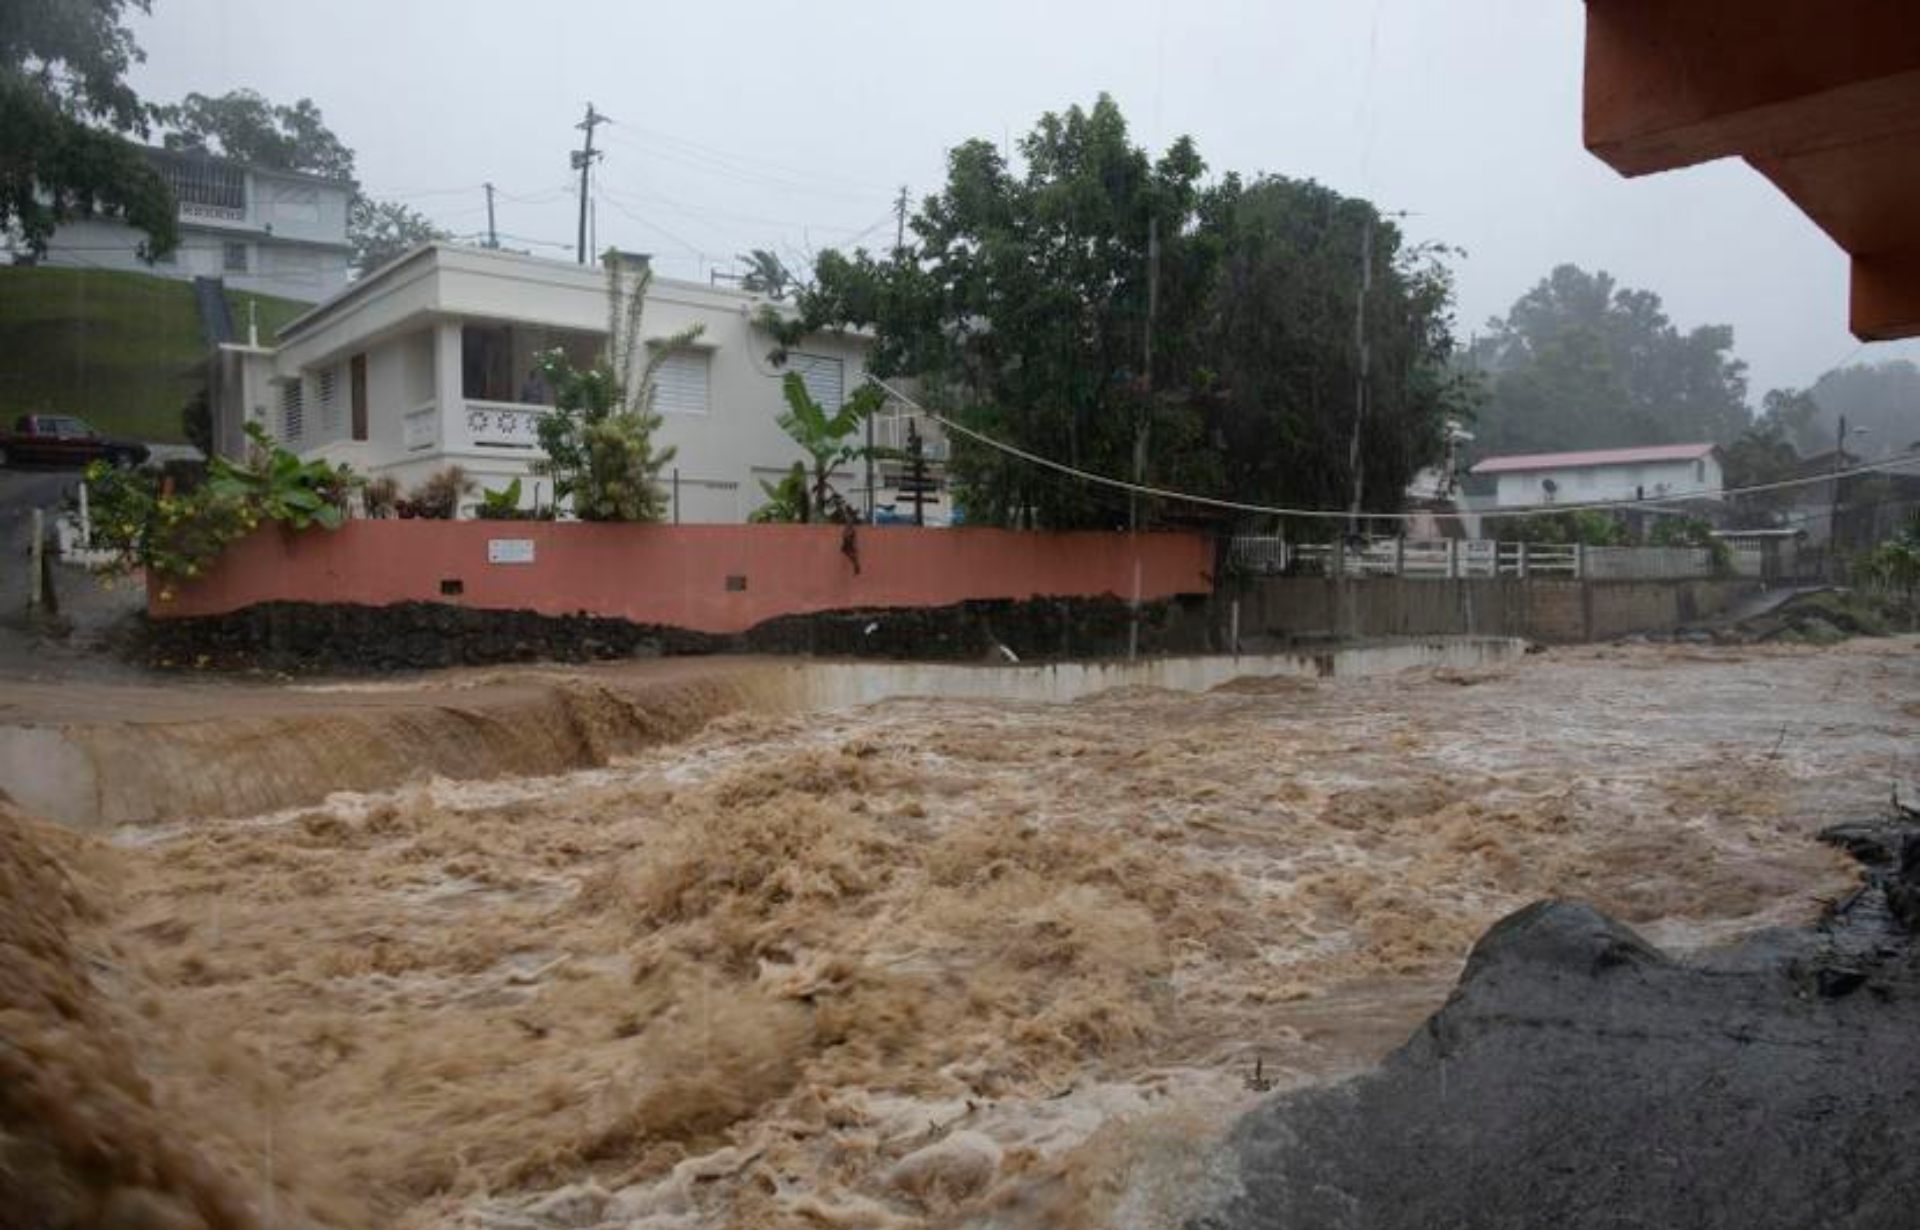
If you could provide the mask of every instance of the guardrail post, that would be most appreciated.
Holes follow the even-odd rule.
[[[1529,572],[1529,544],[1524,541],[1517,544],[1517,575],[1522,579],[1528,578]]]
[[[1586,575],[1585,546],[1581,543],[1576,542],[1573,546],[1572,566],[1574,579],[1584,579]]]
[[[1458,540],[1452,539],[1444,539],[1444,548],[1445,576],[1449,579],[1457,578],[1459,574],[1458,561]]]
[[[1406,541],[1404,535],[1396,536],[1393,563],[1393,575],[1398,578],[1405,575],[1405,559]]]

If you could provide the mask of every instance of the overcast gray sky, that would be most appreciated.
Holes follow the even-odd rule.
[[[1577,0],[1110,0],[1098,3],[986,0],[936,6],[901,0],[737,0],[724,4],[551,0],[157,0],[135,29],[150,58],[133,80],[151,102],[249,85],[279,102],[310,96],[357,155],[362,183],[375,195],[402,198],[457,234],[484,228],[483,180],[499,186],[499,229],[570,253],[575,221],[567,154],[587,100],[613,118],[598,175],[598,243],[655,253],[664,274],[697,278],[749,247],[772,247],[792,261],[820,246],[891,242],[890,197],[902,183],[918,197],[939,185],[945,150],[967,137],[1017,138],[1041,112],[1113,93],[1141,141],[1154,147],[1191,133],[1213,173],[1269,171],[1313,179],[1415,215],[1404,222],[1414,237],[1459,244],[1457,311],[1462,337],[1481,328],[1557,263],[1571,261],[1660,293],[1677,324],[1730,323],[1752,372],[1752,401],[1770,386],[1807,384],[1834,363],[1920,354],[1914,343],[1859,349],[1846,331],[1847,267],[1843,254],[1754,171],[1734,161],[1636,181],[1621,180],[1580,146],[1583,5]]]

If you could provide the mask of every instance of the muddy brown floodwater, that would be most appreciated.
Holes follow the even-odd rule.
[[[1914,767],[1920,651],[1905,641],[1859,641],[1830,650],[1613,647],[1560,651],[1482,672],[1430,670],[1352,681],[1249,680],[1200,695],[1128,689],[1065,705],[901,700],[832,715],[722,717],[689,739],[591,772],[477,783],[436,780],[287,813],[121,829],[105,844],[16,823],[11,842],[56,859],[71,883],[20,870],[14,892],[58,895],[61,939],[29,947],[88,975],[96,1002],[39,1040],[75,1114],[133,1080],[153,1122],[112,1147],[157,1152],[117,1182],[205,1184],[209,1195],[121,1202],[160,1226],[178,1204],[209,1224],[439,1227],[1146,1226],[1178,1224],[1229,1181],[1210,1145],[1254,1099],[1254,1065],[1281,1089],[1373,1063],[1439,1004],[1475,936],[1501,915],[1542,896],[1580,897],[1679,951],[1812,914],[1853,879],[1844,860],[1809,839],[1821,825],[1869,814]]]

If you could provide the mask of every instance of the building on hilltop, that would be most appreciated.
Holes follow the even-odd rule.
[[[139,256],[146,235],[119,219],[103,216],[68,221],[55,229],[41,263],[48,266],[129,271],[189,281],[197,277],[219,277],[231,288],[306,302],[318,302],[341,291],[350,280],[351,248],[348,239],[348,209],[357,186],[351,181],[266,168],[196,151],[149,148],[145,153],[170,186],[177,202],[180,243],[174,251],[150,265]]]

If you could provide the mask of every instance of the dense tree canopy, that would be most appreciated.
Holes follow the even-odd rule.
[[[349,216],[349,240],[352,246],[354,267],[363,274],[378,268],[422,244],[448,238],[448,234],[424,215],[400,202],[375,200],[364,195],[356,195]]]
[[[159,256],[177,245],[174,201],[165,183],[125,133],[146,134],[146,112],[124,76],[142,54],[124,23],[129,8],[145,13],[148,0],[9,0],[0,6],[0,233],[12,233],[29,254],[42,254],[55,227],[65,220],[101,213],[118,215],[147,235],[142,255]]]
[[[803,327],[851,323],[874,329],[876,374],[909,376],[944,413],[998,440],[1089,472],[1246,501],[1344,506],[1353,487],[1348,451],[1354,429],[1357,387],[1355,326],[1364,244],[1371,243],[1371,283],[1364,326],[1373,357],[1371,394],[1362,432],[1361,464],[1368,507],[1398,508],[1408,477],[1438,452],[1442,420],[1462,401],[1463,384],[1447,375],[1450,285],[1433,252],[1410,249],[1372,206],[1309,183],[1273,178],[1202,185],[1205,166],[1193,141],[1181,137],[1156,159],[1131,141],[1119,108],[1104,95],[1093,107],[1046,115],[1018,145],[1018,166],[993,141],[971,140],[949,153],[947,182],[910,218],[911,242],[885,255],[824,253],[812,288],[800,296]],[[974,520],[1054,526],[1119,525],[1129,516],[1125,494],[1045,470],[961,438],[953,456],[962,505]]]
[[[168,130],[164,138],[167,148],[201,150],[261,166],[351,181],[355,173],[355,153],[327,125],[321,110],[311,99],[300,99],[291,105],[276,104],[250,89],[236,89],[218,97],[192,93],[178,104],[155,109],[156,118]],[[424,242],[448,237],[426,217],[401,203],[375,200],[356,191],[350,206],[348,233],[355,268],[365,274]]]
[[[1809,454],[1834,449],[1839,415],[1845,415],[1850,433],[1853,428],[1865,428],[1864,433],[1851,434],[1846,447],[1849,452],[1871,459],[1905,452],[1920,444],[1920,367],[1905,359],[1873,364],[1860,364],[1825,372],[1807,392],[1817,409],[1807,423],[1800,447]]]
[[[301,99],[290,106],[273,104],[252,89],[236,89],[218,97],[193,92],[178,104],[155,108],[155,119],[165,128],[164,143],[168,149],[198,149],[256,165],[349,180],[354,176],[354,154],[326,125],[321,112],[311,99]]]
[[[1563,264],[1518,300],[1505,318],[1490,322],[1490,333],[1473,347],[1472,361],[1486,376],[1489,399],[1478,417],[1478,450],[1481,455],[1703,441],[1729,443],[1749,425],[1745,364],[1732,355],[1733,335],[1730,326],[1703,326],[1684,332],[1670,322],[1656,293],[1617,286],[1612,276]]]

